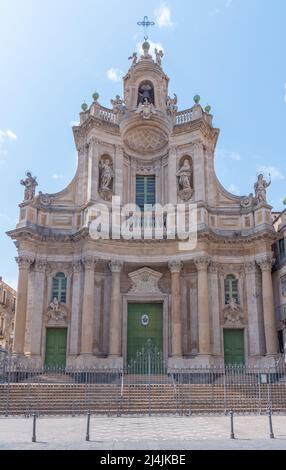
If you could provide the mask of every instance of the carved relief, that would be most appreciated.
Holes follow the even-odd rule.
[[[153,104],[148,102],[146,98],[145,101],[142,103],[140,102],[136,111],[136,114],[140,114],[143,119],[149,119],[154,115],[156,114],[155,108]]]
[[[142,155],[149,155],[150,153],[159,151],[163,149],[167,144],[167,138],[165,134],[159,130],[154,129],[149,127],[141,127],[139,128],[131,129],[125,137],[125,143],[131,150],[136,152]]]
[[[68,315],[67,307],[64,304],[63,306],[55,296],[53,300],[50,304],[49,308],[46,315],[47,315],[47,320],[50,322],[66,322]]]
[[[98,191],[101,197],[105,200],[111,200],[113,193],[113,182],[114,176],[112,159],[107,155],[103,155],[100,159],[99,164],[99,191]]]
[[[179,170],[177,171],[178,189],[178,195],[182,201],[186,201],[190,200],[194,192],[193,187],[193,180],[192,175],[193,177],[192,163],[190,157],[182,157]]]
[[[132,284],[132,286],[129,292],[132,293],[161,293],[158,283],[162,276],[162,274],[151,269],[146,267],[138,270],[134,272],[128,274]]]
[[[235,298],[230,298],[227,303],[227,304],[223,310],[224,318],[226,326],[227,324],[232,325],[241,324],[243,320],[243,314],[242,310],[240,306]]]

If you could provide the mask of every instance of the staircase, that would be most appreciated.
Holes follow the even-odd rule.
[[[36,383],[29,382],[5,384],[0,384],[0,415],[20,414],[29,415],[34,412],[42,414],[78,414],[90,411],[97,414],[180,414],[184,415],[197,414],[224,413],[232,410],[237,413],[255,413],[266,412],[271,400],[273,412],[286,413],[286,385],[282,382],[273,383],[269,385],[253,383],[229,383],[226,388],[220,383],[174,383],[169,375],[139,376],[125,376],[123,384],[118,380],[111,383],[72,383],[70,377],[63,381],[58,377],[50,377],[51,381],[43,375],[38,378]]]

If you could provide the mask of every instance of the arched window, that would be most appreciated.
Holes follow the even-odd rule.
[[[238,281],[235,276],[230,274],[231,275],[227,275],[224,281],[225,295],[225,304],[227,304],[230,299],[234,298],[238,304],[239,302],[238,283]]]
[[[59,302],[64,303],[66,303],[67,289],[67,279],[64,273],[57,273],[55,277],[53,277],[52,288],[52,299],[57,298]]]

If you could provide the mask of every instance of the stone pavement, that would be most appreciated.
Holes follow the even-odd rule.
[[[91,416],[90,442],[85,442],[86,428],[86,417],[42,417],[37,420],[37,442],[32,444],[32,418],[0,418],[0,449],[86,449],[109,450],[161,450],[234,449],[286,449],[286,416],[273,416],[273,424],[275,439],[269,439],[268,416],[234,416],[235,441],[230,439],[230,418],[225,416],[219,417],[210,417],[150,416],[129,416],[121,417]]]

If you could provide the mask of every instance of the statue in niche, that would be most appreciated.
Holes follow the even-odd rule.
[[[138,59],[137,54],[135,51],[128,59],[128,60],[132,60],[132,66],[136,65]]]
[[[164,55],[164,54],[162,50],[159,51],[155,48],[156,63],[161,67],[162,63],[162,59]]]
[[[255,196],[257,203],[266,202],[267,202],[266,193],[266,192],[267,187],[269,187],[271,183],[271,176],[269,173],[269,179],[268,183],[264,178],[264,176],[262,173],[258,175],[257,180],[257,181],[254,186],[255,192]]]
[[[28,201],[33,199],[35,195],[35,191],[37,184],[38,186],[37,178],[32,176],[32,173],[28,171],[26,173],[26,179],[20,181],[20,184],[24,186],[25,186],[24,199],[24,201]]]
[[[111,102],[113,109],[114,114],[124,114],[126,109],[124,100],[118,95],[116,95],[115,100],[111,99]]]
[[[105,158],[100,160],[99,165],[100,174],[99,181],[99,192],[102,198],[106,200],[110,200],[112,196],[113,190],[113,183],[114,173],[109,158]]]
[[[167,113],[173,117],[175,116],[178,110],[178,105],[177,107],[178,99],[176,94],[174,94],[174,98],[172,98],[169,96],[168,95],[166,103],[167,107]]]
[[[194,191],[193,190],[191,182],[192,180],[192,168],[189,159],[186,158],[180,168],[177,172],[176,175],[178,179],[178,194],[181,199],[185,201],[188,201],[192,196]]]

